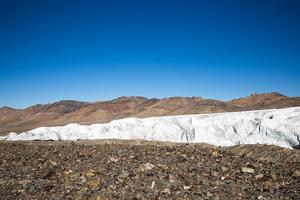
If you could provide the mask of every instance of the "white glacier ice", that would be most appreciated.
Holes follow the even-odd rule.
[[[49,127],[42,127],[18,134],[12,133],[6,136],[0,138],[0,140],[74,140],[97,139],[136,139],[160,141],[182,142],[193,143],[207,143],[219,146],[229,146],[239,144],[272,144],[289,148],[300,148],[300,107],[293,107],[293,108],[236,112],[209,114],[183,115],[175,116],[154,117],[141,119],[137,118],[129,118],[111,121],[111,123],[86,125],[70,124],[65,126]]]

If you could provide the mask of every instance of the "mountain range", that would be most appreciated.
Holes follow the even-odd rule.
[[[155,98],[147,99],[149,98],[135,96],[129,97],[120,97],[114,100],[97,102],[85,102],[66,100],[43,105],[39,104],[23,109],[16,109],[8,107],[4,107],[0,108],[0,135],[4,135],[11,132],[19,133],[43,126],[56,126],[65,125],[71,123],[88,124],[110,122],[108,121],[129,117],[138,117],[142,118],[158,116],[177,115],[211,113],[269,109],[283,108],[300,106],[300,97],[288,97],[279,93],[273,92],[262,94],[251,94],[250,96],[228,101],[223,101],[210,99],[206,99],[199,97],[175,97],[159,99]]]

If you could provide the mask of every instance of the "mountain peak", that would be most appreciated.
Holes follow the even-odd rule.
[[[248,97],[252,97],[267,96],[275,96],[286,97],[286,96],[278,92],[272,92],[268,93],[263,93],[259,94],[257,93],[253,93]]]
[[[111,101],[115,102],[120,101],[135,100],[149,100],[145,97],[139,96],[122,96],[117,98]]]
[[[272,92],[270,93],[264,93],[260,94],[254,93],[249,96],[241,98],[231,100],[230,102],[235,105],[241,107],[250,107],[253,109],[259,109],[264,108],[267,104],[268,106],[268,108],[273,105],[284,99],[289,98],[277,92]]]
[[[8,110],[6,111],[11,110],[16,110],[16,109],[6,106],[4,106],[0,108],[1,112],[3,109],[3,111]]]

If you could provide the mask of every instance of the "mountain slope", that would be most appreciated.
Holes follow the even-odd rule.
[[[91,103],[87,102],[71,101],[61,101],[50,104],[32,106],[24,109],[15,109],[7,107],[0,108],[0,136],[11,132],[22,132],[43,126],[50,126],[65,125],[71,123],[87,124],[108,122],[115,119],[119,119],[133,116],[142,118],[147,117],[171,115],[196,114],[207,113],[225,112],[240,111],[262,109],[281,108],[300,106],[300,97],[289,97],[276,93],[267,93],[265,94],[255,94],[248,97],[237,99],[230,101],[224,101],[205,99],[198,97],[175,97],[160,99],[148,99],[144,97],[121,97],[110,101],[96,102]]]

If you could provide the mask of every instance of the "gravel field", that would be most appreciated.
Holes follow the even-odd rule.
[[[203,144],[183,144],[137,141],[100,140],[102,141],[55,142],[0,142],[0,199],[7,199],[300,199],[300,151],[265,145],[242,145],[224,148]]]

